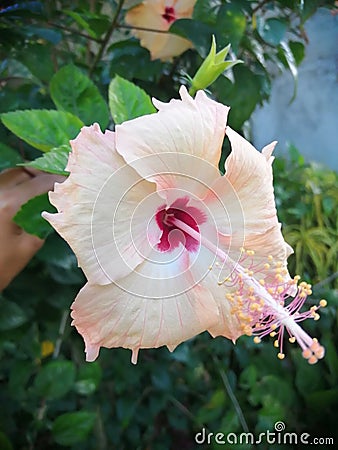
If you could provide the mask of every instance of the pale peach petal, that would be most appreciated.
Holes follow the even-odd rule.
[[[201,195],[200,190],[203,186],[204,195],[210,185],[218,174],[218,166],[227,118],[229,108],[209,99],[201,90],[193,100],[184,86],[180,88],[181,100],[173,100],[166,104],[154,100],[155,106],[159,109],[159,113],[138,118],[124,123],[116,127],[116,144],[117,150],[124,158],[142,177],[157,183],[158,189],[179,188],[184,189],[197,195]]]
[[[55,186],[54,192],[50,192],[50,201],[58,210],[57,214],[42,213],[43,215],[70,245],[78,258],[78,262],[90,282],[105,284],[128,274],[143,261],[145,256],[158,241],[160,236],[160,231],[154,222],[150,220],[156,209],[163,201],[155,192],[155,185],[144,180],[130,167],[126,165],[124,159],[115,151],[114,133],[108,131],[103,135],[97,125],[85,127],[72,143],[72,150],[67,167],[71,174],[65,182]],[[149,199],[147,203],[142,203],[143,199]],[[142,204],[143,208],[138,207]]]
[[[226,132],[231,144],[232,151],[226,161],[225,166],[226,172],[225,177],[231,183],[237,194],[245,215],[244,215],[246,231],[246,235],[264,232],[275,226],[278,226],[277,213],[275,205],[272,177],[271,158],[271,154],[272,148],[270,148],[268,158],[264,155],[256,150],[249,142],[229,127],[227,127]]]
[[[100,347],[122,347],[131,349],[133,353],[132,362],[136,363],[138,350],[142,348],[155,348],[166,345],[171,351],[180,343],[204,331],[218,321],[218,310],[210,292],[201,285],[195,285],[192,289],[170,297],[165,296],[148,298],[135,296],[114,284],[103,286],[87,284],[80,292],[72,306],[73,323],[84,339],[86,346],[87,360],[94,360],[97,356]],[[126,279],[126,285],[135,286],[132,273]]]

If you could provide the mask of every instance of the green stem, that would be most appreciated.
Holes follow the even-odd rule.
[[[123,4],[125,0],[119,0],[111,25],[106,34],[102,42],[98,52],[91,67],[89,71],[89,76],[91,77],[98,63],[101,59],[103,54],[110,39],[112,34],[117,26],[118,17],[122,9]]]
[[[244,432],[248,433],[249,429],[243,413],[238,401],[232,389],[228,379],[224,370],[224,369],[220,368],[220,363],[218,359],[214,356],[213,355],[213,359],[217,367],[223,383],[231,401],[233,404],[235,410]]]

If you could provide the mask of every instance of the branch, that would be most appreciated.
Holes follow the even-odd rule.
[[[89,71],[89,76],[91,77],[95,69],[103,54],[110,39],[112,34],[117,26],[118,17],[122,9],[123,4],[125,0],[119,0],[111,25],[106,34],[102,42],[99,50]]]

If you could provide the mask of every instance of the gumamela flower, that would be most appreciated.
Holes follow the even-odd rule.
[[[167,104],[154,100],[158,113],[137,118],[116,126],[116,131],[102,133],[98,125],[83,128],[77,138],[71,142],[72,148],[67,167],[71,175],[64,183],[55,185],[54,192],[49,193],[51,202],[58,210],[57,214],[43,213],[45,217],[72,247],[88,280],[77,296],[72,306],[73,324],[84,338],[88,362],[95,360],[101,347],[124,347],[132,350],[132,362],[136,363],[139,349],[166,346],[171,352],[180,343],[206,330],[214,337],[221,335],[234,341],[241,335],[255,335],[255,343],[268,334],[274,335],[279,358],[283,358],[283,334],[286,329],[292,342],[297,340],[309,362],[314,363],[325,354],[322,346],[304,332],[297,323],[307,317],[319,318],[316,305],[305,312],[299,312],[312,288],[306,283],[297,284],[299,276],[291,279],[286,267],[286,260],[292,250],[284,241],[277,218],[272,183],[272,153],[275,143],[268,145],[260,153],[246,140],[226,125],[229,108],[208,98],[204,92],[199,91],[194,100],[182,86],[179,100],[172,100]],[[230,140],[232,151],[225,164],[225,175],[219,174],[218,165],[225,134]]]
[[[172,57],[177,56],[192,47],[192,43],[188,40],[170,33],[165,33],[176,19],[191,18],[196,0],[145,0],[140,4],[129,10],[125,17],[125,21],[129,26],[149,29],[153,31],[134,29],[133,32],[136,37],[140,39],[141,45],[149,50],[152,59],[170,60]],[[154,31],[159,30],[161,33]]]

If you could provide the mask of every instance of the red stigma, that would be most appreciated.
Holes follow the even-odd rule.
[[[168,23],[169,24],[175,21],[176,19],[175,15],[175,11],[173,7],[166,7],[165,10],[164,14],[162,14],[163,19],[167,21]]]

